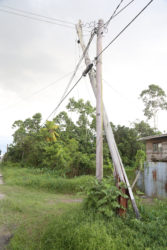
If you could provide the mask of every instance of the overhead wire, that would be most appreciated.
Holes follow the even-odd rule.
[[[136,0],[132,0],[123,7],[118,11],[117,11],[123,2],[123,0],[120,1],[120,2],[115,9],[113,13],[109,19],[108,21],[103,24],[103,28],[104,26],[106,30],[107,28],[107,27],[111,21],[113,19],[117,16],[129,6]],[[95,22],[91,22],[89,23],[83,24],[81,25],[85,28],[92,28],[92,26],[94,30],[96,27],[96,26]]]
[[[60,19],[52,17],[51,17],[44,15],[29,11],[27,11],[20,9],[4,5],[0,5],[0,11],[2,12],[6,12],[6,13],[19,16],[34,20],[56,25],[72,29],[75,29],[75,23],[73,23],[73,22]]]
[[[45,18],[51,20],[64,23],[72,25],[76,26],[75,25],[75,23],[68,21],[56,18],[43,15],[29,11],[27,11],[20,9],[4,5],[1,5],[1,7],[13,10],[15,11],[24,13],[39,17]]]
[[[25,97],[25,99],[31,98],[33,96],[40,93],[41,92],[45,90],[55,84],[69,76],[72,72],[73,73],[73,71],[68,73],[54,81],[50,83],[44,87],[36,91],[35,91],[30,95]],[[12,107],[17,104],[18,104],[24,100],[17,100],[19,101],[12,104],[10,104],[5,108],[0,110],[0,111],[5,110],[11,107],[12,105]]]
[[[55,113],[62,103],[67,97],[76,86],[80,81],[82,79],[83,75],[80,76],[80,77],[70,90],[66,93],[67,94],[63,96],[65,97],[61,98],[61,99],[57,106],[56,105],[56,109],[55,107],[54,109],[49,115],[43,124],[49,119],[52,115],[53,114]]]
[[[125,0],[120,0],[119,4],[117,5],[113,13],[107,22],[105,22],[103,26],[106,28],[107,28],[107,27],[113,18],[119,8],[123,2]]]
[[[120,92],[114,87],[106,80],[103,78],[103,82],[106,84],[116,93],[122,98],[122,97],[127,101],[132,104],[132,103],[135,104],[135,105],[137,108],[137,109],[141,111],[142,110],[138,107],[140,106],[137,106],[135,102],[133,99],[130,99],[122,93]]]
[[[116,17],[118,15],[129,6],[131,5],[129,4],[131,4],[136,0],[132,0],[123,7],[116,13],[113,15],[112,19]]]
[[[0,11],[3,11],[12,14],[21,16],[39,21],[41,21],[58,25],[63,26],[70,28],[72,28],[73,27],[62,24],[50,21],[51,20],[53,20],[59,22],[66,23],[70,25],[74,25],[74,24],[67,21],[59,20],[61,19],[52,18],[42,15],[37,14],[32,12],[25,11],[16,9],[17,8],[7,7],[6,5],[6,8],[13,9],[13,10],[25,13],[39,17],[45,18],[49,20],[39,19],[35,17],[32,17],[18,13],[7,10],[1,9],[0,7]],[[78,83],[82,77],[81,75],[81,77],[68,93],[67,92],[70,85],[73,80],[76,73],[80,64],[82,61],[86,53],[95,34],[95,30],[94,28],[94,32],[91,33],[91,36],[83,54],[77,65],[75,70],[67,86],[59,103],[57,106],[59,107],[63,101],[68,95],[72,90]],[[154,1],[152,0],[133,18],[126,26],[125,26],[111,42],[104,48],[100,54],[95,57],[96,60],[113,42],[128,28],[143,11]],[[117,12],[123,1],[123,0],[120,1],[120,2],[114,11],[112,15],[109,19],[105,24],[107,26],[109,25],[110,21],[120,13],[131,4],[134,0],[131,1],[126,5],[119,11]],[[57,108],[55,108],[53,112],[51,114],[47,119],[54,113]]]
[[[89,40],[86,47],[85,48],[79,61],[77,65],[76,66],[75,70],[67,85],[65,89],[65,91],[64,91],[59,103],[56,107],[48,117],[46,120],[48,120],[52,114],[54,114],[57,110],[58,108],[67,96],[68,96],[69,92],[67,93],[68,90],[76,74],[76,72],[77,72],[80,65],[85,56],[85,54],[86,54],[93,39],[96,33],[94,29],[94,32],[92,32]],[[77,84],[76,83],[70,91],[71,92],[72,90]],[[82,76],[86,76],[84,73],[86,72],[84,71]],[[92,64],[91,68],[89,70],[92,68],[93,64]],[[89,72],[87,70],[86,74]],[[79,82],[78,80],[77,83]]]
[[[89,40],[87,45],[77,65],[76,66],[75,70],[74,70],[72,75],[69,81],[61,98],[60,101],[63,99],[75,76],[77,72],[84,57],[94,37],[95,33],[92,33]],[[69,75],[70,73],[71,75],[71,72],[61,78],[57,80],[56,81],[51,83],[47,86],[43,88],[38,91],[35,92],[31,95],[34,95],[42,91],[47,88],[51,85],[52,85],[57,82],[63,79]],[[17,103],[9,105],[7,108],[11,108],[9,107],[12,106],[21,102],[22,101],[18,101]]]
[[[144,8],[142,8],[142,9],[129,23],[117,34],[105,48],[95,57],[95,60],[97,60],[99,56],[103,53],[104,53],[105,50],[113,43],[114,43],[117,38],[131,25],[144,11],[154,0],[149,1],[147,4],[146,4]]]
[[[68,28],[73,29],[76,28],[68,25],[67,25],[59,23],[54,22],[49,20],[45,20],[40,18],[35,17],[26,15],[19,13],[8,10],[7,10],[0,8],[0,11],[3,12],[14,15],[19,16],[33,20],[34,20],[47,23],[52,24],[59,26],[65,27]]]
[[[95,30],[92,34],[91,32],[91,35],[86,47],[82,54],[82,55],[77,65],[76,66],[75,70],[69,81],[63,94],[61,98],[62,99],[63,99],[71,84],[76,74],[76,72],[77,72],[80,65],[85,56],[85,54],[86,54],[93,39],[95,35]]]

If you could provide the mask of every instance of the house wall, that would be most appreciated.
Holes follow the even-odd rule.
[[[166,198],[167,198],[167,163],[165,162],[146,162],[144,166],[144,171],[141,172],[139,178],[137,182],[137,185],[141,191],[145,192],[146,195],[151,197]]]
[[[167,162],[167,139],[155,139],[153,140],[147,141],[146,144],[146,151],[147,161],[150,162],[156,162],[158,161],[163,162]],[[153,148],[153,144],[157,144],[155,143],[161,143],[162,145],[162,150],[159,152],[154,152]]]

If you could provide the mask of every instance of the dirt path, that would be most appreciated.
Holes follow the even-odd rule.
[[[0,174],[0,185],[4,184],[3,179],[3,177],[1,173]],[[0,193],[0,200],[4,198],[5,196],[5,195]]]
[[[1,173],[0,174],[0,184],[3,184],[3,177]]]
[[[0,250],[6,249],[5,248],[5,246],[9,243],[10,239],[12,236],[12,235],[9,231],[8,229],[3,226],[0,225]],[[3,177],[1,173],[0,174],[0,185],[4,184],[3,179]],[[0,200],[2,200],[5,196],[4,194],[0,193]]]

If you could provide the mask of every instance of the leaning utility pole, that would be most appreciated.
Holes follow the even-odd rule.
[[[139,212],[134,198],[133,193],[130,186],[122,161],[118,151],[117,145],[116,145],[113,133],[107,114],[103,103],[103,116],[104,114],[103,120],[105,132],[109,148],[113,163],[115,172],[118,177],[120,181],[124,182],[127,186],[128,191],[131,202],[135,213],[137,218],[140,218]],[[82,25],[80,20],[77,26],[76,24],[76,28],[80,44],[83,51],[84,52],[86,47],[85,46],[83,38],[82,29]],[[97,96],[96,76],[94,71],[90,70],[88,74],[89,74],[89,77],[91,84],[95,97]],[[90,65],[92,63],[89,57],[88,51],[85,55],[85,62],[86,66]]]
[[[103,176],[103,110],[102,91],[102,55],[100,55],[97,60],[96,63],[96,84],[97,88],[96,101],[96,177],[99,181],[102,180]],[[98,24],[97,35],[97,56],[101,53],[102,49],[102,44],[103,28],[103,24],[104,26],[103,20],[99,20]]]

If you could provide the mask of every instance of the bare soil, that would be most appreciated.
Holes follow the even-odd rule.
[[[9,231],[8,229],[3,226],[3,227],[0,228],[0,250],[2,250],[6,249],[6,247],[8,244],[12,236],[12,235]]]
[[[0,250],[6,249],[5,248],[5,246],[9,243],[10,239],[12,236],[12,235],[9,231],[8,229],[3,226],[4,227],[0,227]],[[0,184],[4,184],[3,181],[1,173],[0,176]],[[0,193],[0,200],[2,200],[5,196],[5,195]]]

